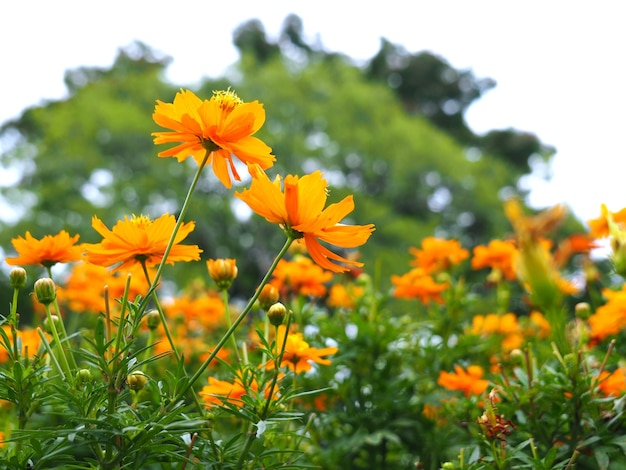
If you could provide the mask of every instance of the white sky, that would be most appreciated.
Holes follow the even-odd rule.
[[[138,40],[174,58],[167,77],[179,86],[192,86],[205,76],[216,77],[239,58],[232,42],[232,30],[253,17],[261,20],[270,39],[275,39],[287,14],[294,13],[303,19],[305,37],[310,41],[319,38],[325,50],[344,53],[355,59],[368,60],[379,50],[381,36],[414,52],[428,50],[442,56],[456,68],[472,69],[476,76],[494,78],[498,85],[470,108],[466,118],[476,133],[511,127],[535,133],[542,141],[557,148],[550,184],[533,183],[530,204],[539,207],[564,202],[583,220],[599,216],[601,202],[614,211],[626,206],[623,141],[626,104],[626,28],[624,24],[626,5],[619,0],[590,2],[568,1],[439,0],[435,1],[387,0],[383,2],[315,1],[212,1],[112,0],[100,2],[60,0],[0,2],[0,123],[19,115],[22,110],[45,100],[65,97],[64,71],[81,66],[110,66],[120,48]]]

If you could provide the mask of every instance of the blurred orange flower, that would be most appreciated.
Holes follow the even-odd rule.
[[[605,370],[597,377],[598,387],[601,392],[606,396],[611,396],[618,397],[626,392],[626,374],[624,368],[620,367],[611,373]]]
[[[170,300],[164,302],[164,310],[167,317],[173,319],[176,323],[180,323],[186,326],[187,330],[195,332],[198,331],[213,332],[224,324],[225,314],[225,305],[220,295],[216,292],[207,291],[197,295],[193,295],[185,294],[177,296]]]
[[[273,273],[270,283],[277,289],[281,296],[286,297],[290,294],[315,297],[321,297],[325,295],[327,291],[326,283],[333,279],[333,273],[324,270],[318,265],[314,264],[312,260],[307,257],[299,255],[290,261],[283,259],[280,260]]]
[[[594,341],[600,341],[608,337],[619,333],[622,329],[626,328],[626,283],[620,291],[613,291],[605,288],[602,292],[603,296],[608,299],[606,303],[598,307],[595,311],[588,319],[591,336]]]
[[[47,235],[40,239],[35,238],[27,230],[25,237],[19,236],[10,241],[17,252],[18,257],[9,257],[5,259],[6,263],[14,266],[35,265],[41,265],[45,267],[50,267],[57,263],[67,263],[80,260],[82,256],[82,247],[76,244],[79,238],[79,234],[72,237],[65,230],[61,230],[57,235]]]
[[[459,264],[469,257],[469,251],[461,247],[460,242],[453,239],[449,240],[432,237],[427,237],[422,240],[421,249],[412,246],[409,250],[415,257],[410,265],[421,268],[428,274],[445,271],[454,266]]]
[[[289,332],[286,341],[285,350],[282,359],[281,366],[285,365],[295,373],[307,372],[312,369],[312,363],[327,365],[331,365],[331,360],[323,357],[324,356],[335,354],[339,349],[335,347],[319,348],[312,347],[303,339],[303,335],[300,333]],[[276,345],[280,348],[285,340],[286,329],[284,325],[279,326],[276,341]],[[274,361],[270,361],[266,367],[272,370],[275,366]]]
[[[350,309],[354,308],[357,300],[363,296],[364,292],[364,288],[353,284],[352,282],[348,284],[333,284],[330,289],[329,296],[326,303],[329,307]]]
[[[284,178],[284,184],[282,190],[280,176],[272,183],[259,166],[249,166],[253,178],[250,188],[234,194],[248,205],[252,210],[272,223],[278,224],[294,238],[302,239],[312,259],[323,268],[335,272],[344,272],[350,269],[332,262],[336,261],[352,266],[362,267],[362,263],[337,255],[322,245],[321,241],[340,247],[351,248],[363,245],[374,230],[373,224],[363,226],[345,225],[340,223],[354,208],[353,196],[348,196],[338,203],[332,204],[325,208],[328,186],[320,171],[301,177],[290,175]]]
[[[471,395],[479,395],[483,393],[489,385],[489,381],[482,378],[484,374],[483,370],[480,366],[474,365],[469,366],[466,370],[456,364],[454,373],[450,373],[445,371],[441,371],[437,383],[449,390],[455,390],[462,391],[467,398]]]
[[[262,104],[257,101],[245,103],[231,90],[215,91],[209,100],[202,100],[190,91],[181,89],[175,96],[173,103],[164,103],[158,99],[152,119],[162,127],[173,130],[169,132],[152,132],[155,144],[179,143],[178,145],[159,153],[158,157],[175,157],[181,162],[191,155],[199,165],[209,151],[208,164],[212,165],[215,175],[228,189],[233,185],[229,171],[235,180],[241,180],[232,159],[233,155],[245,163],[255,163],[266,169],[272,166],[275,158],[271,153],[272,149],[259,139],[253,136],[262,126],[265,120],[265,112]]]
[[[203,400],[207,408],[221,405],[225,402],[233,404],[240,407],[244,404],[241,398],[245,395],[249,394],[250,390],[257,391],[258,387],[257,383],[254,379],[249,387],[245,387],[240,379],[237,377],[233,383],[209,377],[208,380],[208,385],[203,386],[199,394]]]
[[[500,273],[505,279],[510,280],[516,279],[516,275],[515,264],[518,252],[514,242],[509,240],[491,240],[488,245],[480,245],[473,248],[473,256],[471,262],[472,269],[477,270],[485,268],[489,268]]]
[[[418,298],[425,305],[431,302],[443,304],[444,300],[441,294],[450,286],[446,283],[438,283],[428,274],[421,268],[414,268],[402,276],[394,275],[391,276],[392,283],[395,287],[393,294],[395,298],[412,299]]]
[[[114,270],[129,269],[136,265],[155,266],[161,262],[176,222],[173,215],[165,214],[154,220],[146,216],[134,216],[118,221],[112,230],[108,229],[101,220],[94,216],[92,220],[92,227],[103,237],[103,241],[97,244],[85,244],[86,258],[90,263],[107,267],[114,266]],[[201,251],[197,245],[184,245],[180,244],[195,227],[193,221],[181,225],[178,231],[167,260],[168,265],[178,261],[190,261],[199,260]]]
[[[143,273],[138,270],[126,272],[111,272],[107,268],[84,262],[74,264],[64,286],[57,286],[57,298],[60,303],[67,306],[70,311],[78,313],[89,312],[103,312],[105,308],[103,294],[105,285],[108,289],[108,296],[110,300],[119,299],[123,297],[126,286],[128,274],[132,275],[129,290],[128,297],[131,302],[139,295],[144,295],[150,287]]]
[[[31,358],[37,353],[41,344],[41,338],[35,329],[23,329],[17,331],[18,343],[22,345],[21,353],[22,357],[27,355]],[[0,363],[4,362],[9,358],[9,354],[4,345],[4,343],[0,343]],[[12,334],[9,325],[3,325],[2,327],[9,339],[11,348],[13,346]],[[46,337],[51,340],[50,336],[46,334]]]
[[[589,228],[589,236],[595,238],[603,238],[608,236],[610,231],[609,228],[609,219],[613,219],[611,220],[618,225],[622,225],[626,224],[626,207],[616,212],[609,211],[606,205],[602,203],[601,208],[601,214],[598,218],[589,220],[588,222]]]

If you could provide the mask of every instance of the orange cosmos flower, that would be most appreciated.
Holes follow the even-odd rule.
[[[444,300],[441,294],[450,286],[446,283],[438,284],[435,280],[421,268],[415,268],[401,276],[393,275],[391,277],[392,283],[395,287],[393,295],[397,298],[410,299],[418,299],[425,305],[431,302],[443,304]]]
[[[181,162],[191,155],[199,165],[209,151],[208,164],[212,164],[214,173],[225,186],[230,188],[232,183],[228,168],[236,181],[241,181],[232,159],[233,155],[245,163],[255,163],[266,169],[272,166],[275,158],[271,153],[272,149],[259,139],[251,136],[261,128],[265,120],[264,106],[257,101],[245,103],[232,91],[215,91],[210,100],[201,100],[190,90],[182,90],[175,95],[173,103],[165,103],[158,100],[152,117],[158,125],[173,130],[169,132],[152,132],[155,144],[179,143],[178,145],[159,153],[158,157],[175,157]]]
[[[601,392],[607,397],[612,396],[616,397],[620,396],[626,392],[626,376],[624,368],[620,367],[611,373],[605,370],[597,377],[598,387]]]
[[[257,391],[258,387],[257,383],[254,379],[248,388],[245,387],[240,379],[237,377],[233,383],[209,377],[207,385],[203,387],[199,394],[203,400],[207,408],[221,405],[226,402],[242,407],[244,403],[241,398],[249,393],[249,390]]]
[[[609,211],[606,205],[602,203],[601,208],[601,213],[600,217],[588,221],[590,231],[589,236],[595,238],[603,238],[608,236],[610,231],[609,228],[609,219],[618,225],[622,225],[626,224],[626,207],[616,212]]]
[[[513,241],[491,240],[487,246],[482,245],[476,246],[473,251],[473,255],[471,264],[472,269],[477,270],[485,268],[489,268],[500,273],[506,280],[512,280],[516,279],[515,261],[518,255],[518,251]]]
[[[333,273],[325,271],[319,266],[313,263],[310,258],[298,254],[291,262],[281,258],[273,273],[270,283],[277,289],[281,296],[286,297],[290,294],[315,297],[321,297],[325,295],[327,291],[326,283],[333,279]]]
[[[21,344],[21,354],[23,358],[27,356],[31,358],[36,354],[37,354],[41,345],[41,338],[35,329],[24,329],[22,330],[17,330],[18,344]],[[3,342],[0,346],[0,363],[6,362],[9,357],[9,353],[5,348]],[[3,325],[2,328],[9,339],[10,343],[9,347],[13,348],[13,343],[12,334],[9,325]],[[46,334],[46,337],[50,340],[50,336]]]
[[[410,265],[422,268],[428,274],[447,270],[451,267],[460,263],[469,257],[469,251],[461,247],[457,240],[448,240],[432,237],[427,237],[422,240],[422,249],[412,247],[408,250],[416,257]]]
[[[278,224],[292,236],[303,239],[309,254],[318,265],[333,272],[344,272],[350,269],[330,261],[338,261],[351,266],[362,267],[362,263],[339,256],[322,245],[320,240],[339,247],[352,248],[363,245],[374,230],[374,225],[356,226],[339,224],[354,208],[353,196],[348,196],[338,203],[332,204],[324,209],[327,198],[327,182],[319,171],[300,177],[289,175],[284,178],[284,188],[281,190],[281,181],[279,177],[272,183],[259,166],[249,166],[253,178],[250,188],[234,195],[244,201],[256,213],[266,218],[269,222]]]
[[[335,347],[320,348],[311,347],[303,338],[303,334],[289,332],[286,343],[281,365],[285,365],[295,373],[307,372],[312,369],[312,363],[327,365],[331,364],[331,360],[322,357],[334,354],[339,350]],[[286,329],[285,325],[281,325],[278,329],[276,343],[280,348],[285,340]],[[272,369],[276,366],[272,360],[266,368]]]
[[[92,227],[103,236],[103,241],[97,244],[85,244],[86,257],[90,263],[106,267],[115,266],[114,270],[127,269],[137,264],[145,264],[146,268],[160,264],[176,223],[173,215],[165,214],[152,221],[147,215],[126,217],[115,225],[112,230],[108,229],[101,220],[94,216],[92,220]],[[167,260],[168,265],[178,261],[192,261],[199,260],[201,251],[197,245],[184,245],[180,244],[195,227],[194,222],[188,222],[180,226]]]
[[[438,380],[438,384],[450,390],[454,390],[463,391],[466,397],[473,395],[479,395],[483,393],[489,385],[488,381],[482,378],[484,374],[483,369],[479,366],[473,365],[469,366],[466,370],[457,365],[454,373],[449,373],[441,370]]]
[[[33,237],[30,232],[26,232],[25,237],[20,236],[10,240],[18,254],[18,257],[6,258],[7,263],[14,266],[21,265],[41,265],[45,267],[50,267],[57,263],[66,263],[80,260],[82,256],[82,247],[74,244],[79,240],[79,234],[72,237],[65,230],[61,230],[57,235],[47,235],[39,240]]]
[[[354,308],[357,300],[363,296],[365,292],[364,288],[351,283],[346,284],[348,285],[340,284],[335,284],[331,286],[328,299],[326,303],[329,307],[350,309]]]

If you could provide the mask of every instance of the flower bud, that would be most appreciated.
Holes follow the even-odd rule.
[[[230,287],[233,281],[237,276],[238,272],[235,259],[209,259],[207,262],[207,267],[210,275],[217,285],[218,288],[222,290],[227,289]]]
[[[76,386],[80,388],[81,387],[85,384],[90,382],[93,380],[93,376],[90,370],[88,369],[81,369],[77,372],[76,377]]]
[[[143,390],[149,378],[142,372],[137,370],[132,372],[128,375],[126,380],[129,388],[136,391]]]
[[[155,330],[160,324],[161,319],[160,318],[159,312],[156,310],[151,310],[145,315],[147,327],[151,330]]]
[[[287,312],[286,307],[282,303],[278,302],[270,307],[267,313],[269,319],[271,324],[275,326],[278,326],[282,324],[285,316]]]
[[[580,302],[575,305],[575,313],[576,317],[581,319],[584,320],[588,319],[591,314],[591,308],[588,302]]]
[[[259,303],[262,309],[266,311],[279,300],[279,291],[274,285],[270,284],[265,284],[258,298]]]
[[[43,304],[47,305],[51,303],[55,300],[56,296],[56,288],[55,284],[53,280],[49,278],[41,278],[35,282],[34,286],[34,290],[38,301]]]
[[[27,280],[27,275],[26,270],[20,267],[16,267],[11,270],[9,276],[10,282],[10,286],[14,289],[19,289],[23,288],[26,284]]]
[[[61,329],[60,321],[62,320],[56,315],[52,313],[49,318],[47,317],[44,319],[43,324],[43,328],[46,333],[51,334],[52,334],[53,330],[51,323],[52,322],[57,332]]]

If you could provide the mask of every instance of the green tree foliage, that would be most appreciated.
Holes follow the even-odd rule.
[[[378,229],[360,256],[372,267],[377,266],[383,287],[391,274],[405,270],[407,249],[428,234],[458,237],[467,246],[484,242],[509,230],[501,208],[502,196],[519,192],[516,186],[524,153],[539,151],[531,138],[517,142],[517,132],[493,134],[485,142],[484,150],[507,147],[511,157],[504,159],[486,151],[459,143],[464,124],[462,112],[493,83],[476,81],[469,72],[456,71],[440,59],[426,54],[410,55],[399,72],[384,69],[389,57],[400,52],[387,42],[365,71],[341,55],[322,51],[303,42],[301,19],[289,16],[277,44],[269,41],[260,22],[254,19],[235,30],[234,42],[241,52],[236,79],[207,80],[196,91],[200,97],[209,98],[213,90],[232,86],[245,101],[258,99],[266,106],[267,122],[258,135],[272,146],[278,162],[268,173],[303,173],[322,168],[331,185],[333,202],[350,193],[355,194],[354,223],[375,223]],[[0,138],[13,141],[9,149],[0,156],[2,163],[20,171],[19,183],[3,189],[3,198],[24,213],[16,223],[2,222],[0,245],[10,254],[10,239],[28,230],[37,237],[63,229],[81,234],[81,241],[97,241],[97,235],[90,226],[94,214],[110,226],[127,214],[142,213],[152,216],[178,211],[196,164],[191,159],[182,164],[171,158],[157,158],[150,134],[158,129],[150,117],[157,99],[170,102],[178,88],[162,78],[169,61],[144,44],[134,44],[122,50],[110,69],[82,68],[67,72],[68,98],[26,110],[20,118],[0,128]],[[205,250],[204,257],[237,257],[243,277],[238,282],[243,290],[258,281],[259,272],[267,267],[275,250],[282,245],[282,233],[259,218],[242,212],[232,204],[211,172],[206,172],[197,190],[204,196],[196,198],[189,212],[198,225],[189,240]],[[414,86],[412,102],[423,108],[428,97],[416,94],[418,86],[431,93],[443,120],[447,99],[457,102],[458,112],[447,115],[457,123],[457,130],[439,124],[424,113],[406,112],[410,83]],[[402,87],[391,87],[387,81],[375,80],[393,72],[402,74]],[[199,262],[194,268],[184,267],[183,278],[197,275],[204,269]],[[429,64],[425,76],[418,73],[422,63]],[[236,217],[247,221],[244,225],[232,223]]]

